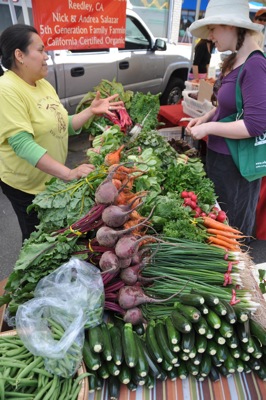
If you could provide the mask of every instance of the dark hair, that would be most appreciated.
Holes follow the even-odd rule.
[[[31,42],[31,35],[34,33],[38,34],[37,30],[32,26],[21,24],[15,24],[5,29],[2,33],[0,37],[0,52],[1,62],[3,66],[7,69],[11,69],[14,62],[14,53],[16,49],[20,49],[22,52],[26,53],[28,47]]]

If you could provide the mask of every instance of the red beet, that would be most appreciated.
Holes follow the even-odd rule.
[[[141,309],[137,307],[133,307],[133,308],[127,310],[124,315],[123,318],[124,322],[127,322],[132,324],[133,326],[142,322],[146,323],[147,322],[144,318]]]
[[[119,264],[119,260],[115,253],[111,251],[105,251],[101,256],[99,263],[100,269],[104,272],[115,272],[120,268]]]

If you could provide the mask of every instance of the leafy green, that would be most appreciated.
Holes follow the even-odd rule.
[[[148,132],[157,128],[158,124],[158,115],[160,107],[160,103],[159,96],[160,98],[160,93],[156,95],[152,95],[150,92],[146,94],[140,92],[136,92],[132,98],[131,105],[129,110],[130,116],[134,124],[141,124],[146,116],[145,122],[141,130]]]

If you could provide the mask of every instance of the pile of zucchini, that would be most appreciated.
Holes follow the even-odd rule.
[[[227,377],[234,373],[241,372],[249,373],[253,371],[261,380],[266,380],[266,331],[246,312],[236,311],[233,306],[213,295],[199,294],[187,295],[185,303],[181,305],[177,303],[171,314],[162,319],[148,321],[145,327],[141,324],[134,326],[129,323],[124,323],[117,319],[86,330],[86,337],[83,352],[83,359],[89,373],[89,390],[93,391],[102,388],[106,379],[110,399],[119,399],[120,384],[126,384],[129,390],[135,390],[140,385],[146,385],[149,389],[154,386],[156,379],[162,380],[179,378],[184,379],[191,375],[200,381],[208,377],[213,381],[219,380],[221,375]]]

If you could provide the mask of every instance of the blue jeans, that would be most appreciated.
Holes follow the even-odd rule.
[[[226,212],[231,226],[237,228],[246,236],[253,236],[255,227],[256,209],[260,191],[261,179],[250,182],[243,178],[235,165],[231,156],[218,153],[209,149],[207,150],[206,165],[206,169],[208,177],[214,183],[216,195],[219,196],[217,200],[222,210]]]
[[[29,238],[31,233],[36,230],[36,226],[39,225],[39,220],[37,214],[34,210],[27,214],[27,207],[32,204],[32,202],[35,196],[31,194],[23,192],[8,185],[1,181],[0,180],[0,185],[3,192],[9,200],[17,216],[20,227],[22,234],[22,241]]]

